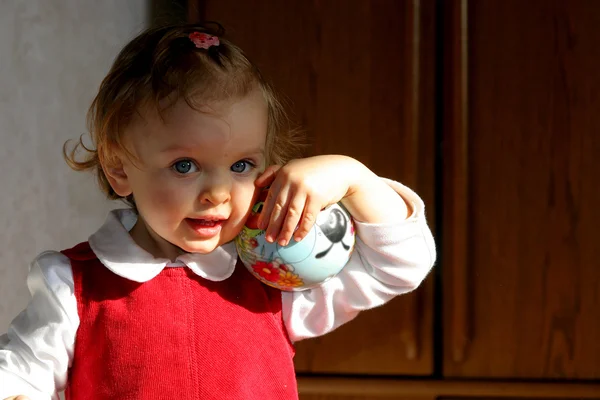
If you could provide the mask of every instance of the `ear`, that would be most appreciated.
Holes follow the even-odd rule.
[[[102,165],[102,168],[112,188],[119,196],[126,197],[131,194],[132,194],[132,190],[128,175],[125,170],[123,162],[120,157],[115,157],[109,165]]]

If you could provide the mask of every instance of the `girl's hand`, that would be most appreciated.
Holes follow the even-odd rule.
[[[322,209],[341,200],[347,194],[349,187],[348,176],[351,170],[356,168],[355,161],[349,158],[340,156],[319,156],[293,160],[282,167],[278,166],[271,166],[256,180],[256,187],[261,188],[270,186],[267,198],[263,206],[258,225],[260,229],[266,230],[266,240],[273,243],[276,239],[281,246],[287,245],[292,236],[298,241],[305,237],[315,223],[317,215]]]
[[[29,400],[29,398],[25,396],[21,395],[17,395],[19,396],[14,396],[3,399],[5,400]]]
[[[302,240],[314,225],[318,213],[327,206],[341,201],[353,217],[364,222],[380,222],[398,218],[406,218],[407,208],[400,196],[365,166],[353,158],[336,155],[319,156],[293,160],[284,166],[271,166],[257,179],[256,185],[259,189],[271,185],[259,219],[259,228],[266,231],[266,240],[270,242],[276,241],[283,246],[287,245],[292,237],[297,241]]]

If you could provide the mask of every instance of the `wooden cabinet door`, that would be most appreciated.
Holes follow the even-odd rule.
[[[295,0],[205,0],[194,4],[195,16],[222,23],[231,39],[239,45],[289,100],[295,118],[307,132],[312,146],[307,154],[339,153],[355,157],[380,175],[403,182],[418,191],[427,205],[429,221],[434,223],[434,51],[434,1],[360,0],[317,1]],[[432,340],[433,279],[429,279],[416,292],[396,299],[385,306],[362,314],[354,321],[324,337],[298,343],[296,361],[297,372],[430,375],[433,369]]]
[[[444,103],[444,230],[443,234],[444,324],[444,374],[448,377],[549,378],[600,379],[600,248],[597,234],[600,221],[600,55],[600,1],[592,0],[451,0],[443,3],[445,48]]]

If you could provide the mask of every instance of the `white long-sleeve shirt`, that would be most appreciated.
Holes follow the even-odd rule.
[[[282,292],[282,315],[290,340],[297,341],[326,334],[352,319],[361,311],[382,305],[395,296],[414,290],[423,280],[433,265],[436,257],[434,241],[425,219],[423,202],[414,192],[397,182],[386,180],[411,206],[413,213],[407,220],[398,223],[380,224],[367,224],[356,221],[356,248],[344,269],[337,275],[318,287],[301,292]],[[26,309],[13,320],[7,333],[0,337],[0,399],[19,394],[28,396],[33,400],[59,399],[57,393],[66,387],[68,370],[72,360],[79,322],[72,270],[68,258],[58,251],[45,251],[32,262],[27,282],[32,298]],[[90,246],[103,265],[117,275],[138,282],[148,282],[166,268],[188,268],[201,277],[214,281],[226,280],[233,272],[238,258],[234,243],[227,243],[209,254],[183,254],[174,263],[166,259],[157,259],[135,244],[129,233],[138,218],[133,210],[116,210],[111,212],[103,226],[89,238]]]

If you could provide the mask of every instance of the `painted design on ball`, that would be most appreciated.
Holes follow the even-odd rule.
[[[333,204],[322,211],[318,214],[316,223],[303,240],[299,242],[292,241],[286,246],[267,242],[263,230],[258,229],[258,220],[267,195],[267,190],[263,190],[260,194],[248,218],[245,226],[235,240],[236,247],[241,261],[253,275],[267,285],[286,291],[295,291],[308,289],[324,282],[337,274],[347,263],[354,249],[355,239],[354,225],[350,215],[340,204]]]
[[[318,225],[323,233],[331,242],[331,246],[326,250],[315,255],[316,258],[322,258],[330,251],[334,244],[341,243],[345,250],[349,250],[350,246],[345,244],[343,240],[346,234],[347,226],[347,220],[342,212],[338,209],[332,209],[326,222]]]

